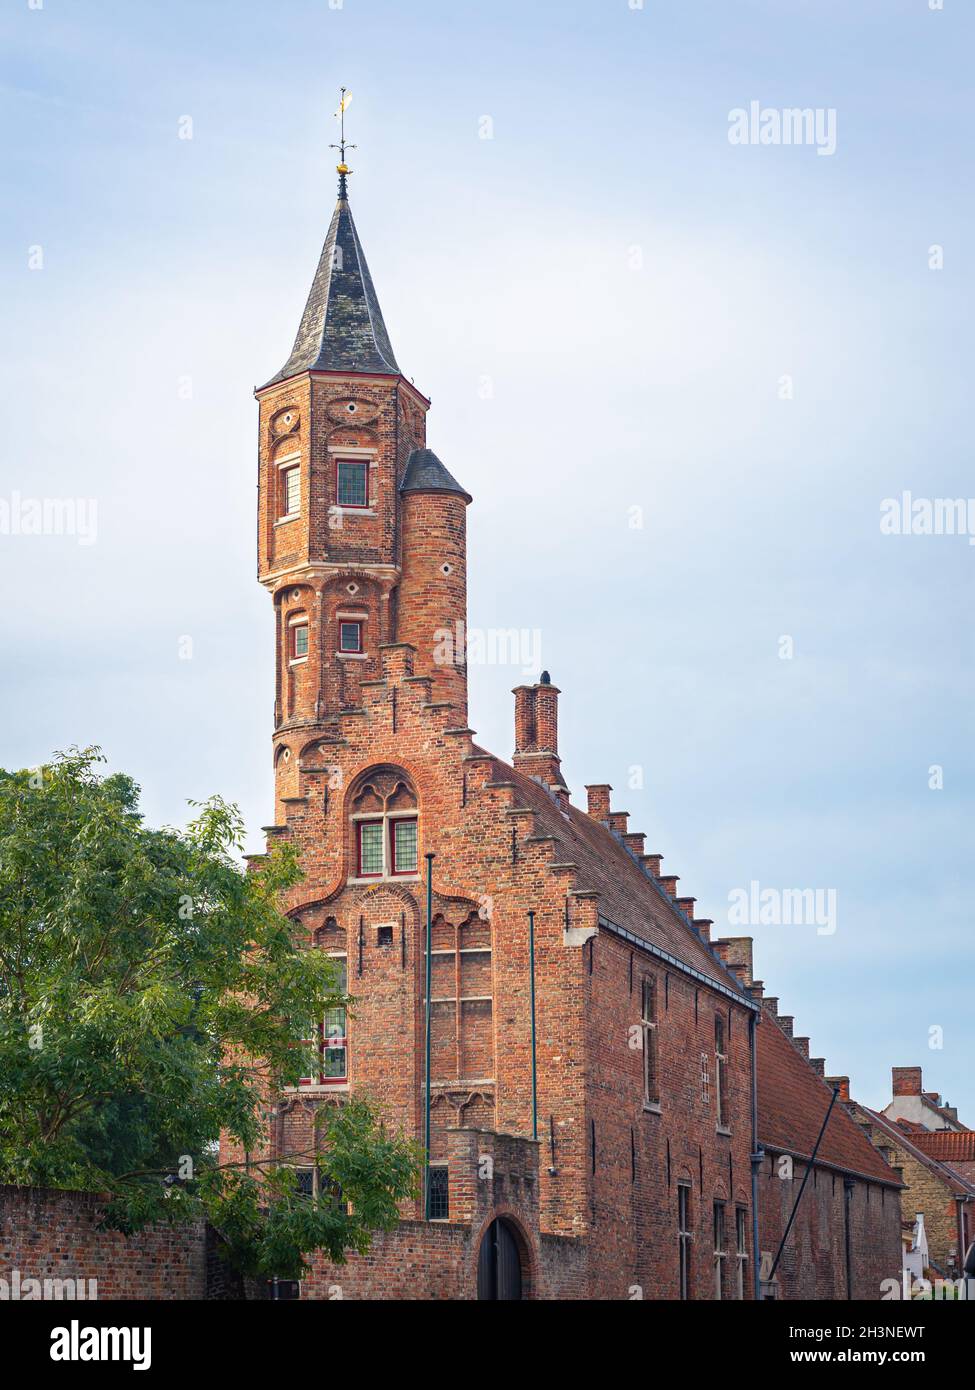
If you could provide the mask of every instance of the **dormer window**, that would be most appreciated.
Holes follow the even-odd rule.
[[[362,637],[363,624],[361,620],[341,620],[339,626],[339,651],[343,653],[359,654],[363,652]]]
[[[336,464],[336,500],[339,507],[358,508],[367,508],[369,503],[368,472],[368,463],[364,460],[351,460],[339,459]]]

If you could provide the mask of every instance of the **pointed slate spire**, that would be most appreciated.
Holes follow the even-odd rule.
[[[432,450],[425,448],[416,448],[410,453],[400,490],[401,494],[416,492],[444,492],[455,493],[465,498],[469,504],[473,498],[455,479]]]
[[[346,195],[345,174],[340,171],[340,193],[290,357],[279,372],[264,385],[270,385],[307,370],[350,372],[389,375],[400,375]]]

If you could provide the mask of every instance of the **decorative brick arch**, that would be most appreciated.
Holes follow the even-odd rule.
[[[472,1261],[469,1272],[469,1280],[472,1298],[477,1300],[479,1296],[479,1270],[483,1245],[496,1221],[500,1221],[508,1228],[517,1249],[521,1270],[521,1301],[537,1299],[539,1295],[538,1279],[539,1261],[532,1239],[519,1214],[507,1206],[499,1206],[494,1208],[482,1223],[473,1246]]]

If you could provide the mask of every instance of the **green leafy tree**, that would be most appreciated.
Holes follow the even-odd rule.
[[[296,927],[276,905],[302,875],[290,849],[270,855],[249,872],[241,868],[242,819],[219,797],[203,803],[186,831],[146,828],[138,809],[138,787],[125,775],[100,776],[98,749],[61,753],[43,770],[0,774],[0,1181],[107,1193],[106,1222],[122,1230],[207,1217],[222,1235],[230,1260],[248,1276],[299,1277],[309,1252],[322,1248],[333,1261],[368,1247],[372,1232],[395,1226],[399,1201],[415,1192],[418,1154],[404,1138],[387,1134],[373,1106],[364,1097],[322,1109],[314,1151],[288,1160],[318,1167],[319,1197],[300,1192],[293,1169],[269,1157],[267,1128],[273,1097],[302,1072],[301,1022],[349,1002],[339,991],[335,973],[325,953],[304,949]],[[236,1159],[220,1162],[216,1141],[221,1134]]]

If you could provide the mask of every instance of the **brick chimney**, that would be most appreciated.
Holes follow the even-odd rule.
[[[514,689],[515,701],[515,748],[513,762],[518,770],[549,787],[564,787],[558,752],[558,698],[560,691],[552,684],[549,672],[543,671],[538,683],[532,686],[520,686]]]
[[[679,881],[679,876],[661,876],[657,879],[665,891],[670,897],[676,899],[677,889],[677,884]]]
[[[922,1095],[922,1069],[918,1067],[892,1067],[892,1095],[918,1097]]]
[[[851,1098],[850,1095],[850,1080],[849,1076],[829,1076],[825,1078],[827,1083],[835,1089],[839,1089],[839,1098],[841,1102],[849,1103]]]
[[[587,812],[590,817],[598,821],[608,821],[610,814],[610,794],[613,788],[608,784],[595,784],[586,786],[587,798]]]
[[[715,948],[725,963],[730,967],[741,966],[744,970],[746,984],[751,984],[753,977],[753,938],[744,936],[743,937],[721,938],[713,943]]]

